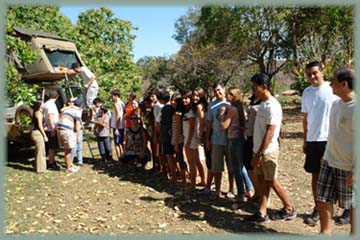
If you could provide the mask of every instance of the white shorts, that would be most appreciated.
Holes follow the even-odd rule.
[[[97,84],[93,84],[90,86],[89,87],[87,91],[86,98],[86,103],[88,107],[92,106],[93,104],[93,100],[97,97],[98,91],[98,86]]]

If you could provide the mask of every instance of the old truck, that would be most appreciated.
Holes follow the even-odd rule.
[[[37,99],[47,100],[50,91],[57,91],[59,96],[56,102],[58,109],[62,108],[66,102],[67,97],[83,96],[83,88],[82,90],[79,78],[68,76],[66,72],[72,63],[76,62],[83,66],[84,64],[77,50],[75,43],[71,40],[62,38],[56,34],[37,31],[18,27],[14,27],[14,35],[30,43],[33,50],[37,52],[37,59],[31,64],[27,65],[23,65],[21,80],[27,84],[31,88],[35,83],[39,88],[37,95]],[[11,99],[6,99],[5,113],[6,117],[5,132],[7,139],[10,144],[26,144],[31,143],[30,138],[31,129],[21,120],[32,116],[33,111],[31,107],[21,102],[15,102]]]

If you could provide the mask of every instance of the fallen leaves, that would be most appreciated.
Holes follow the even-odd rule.
[[[91,165],[85,164],[79,173],[67,176],[62,172],[52,171],[42,175],[10,167],[6,167],[7,187],[6,191],[7,217],[6,233],[36,233],[49,234],[78,233],[99,234],[170,233],[188,234],[193,233],[211,233],[242,232],[248,231],[249,225],[242,223],[243,215],[248,213],[247,208],[237,212],[230,209],[231,204],[224,199],[212,202],[203,197],[198,198],[185,194],[181,188],[169,187],[169,183],[140,172],[132,173],[125,169],[105,169],[95,162]],[[281,148],[285,150],[281,154],[280,160],[279,177],[282,184],[288,189],[291,199],[299,213],[312,210],[312,202],[309,175],[305,173],[302,168],[304,155],[300,152],[302,139],[292,138],[283,138]],[[302,219],[298,218],[289,223],[281,223],[271,222],[269,228],[279,232],[300,233],[308,234],[317,231],[303,226]],[[281,207],[281,203],[272,190],[271,203],[277,208]],[[348,232],[348,226],[337,227],[337,232]],[[253,224],[252,230],[261,232],[266,230]],[[226,177],[221,188],[225,191],[228,187]],[[85,147],[84,158],[88,154]],[[297,126],[301,128],[301,121]]]

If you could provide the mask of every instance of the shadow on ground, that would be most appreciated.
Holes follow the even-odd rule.
[[[158,176],[151,175],[148,170],[138,169],[133,168],[116,161],[110,164],[93,158],[84,157],[84,163],[90,165],[93,170],[101,174],[106,174],[111,177],[115,177],[122,181],[126,181],[142,185],[153,189],[158,192],[164,192],[169,195],[164,199],[158,199],[150,197],[140,197],[139,199],[145,203],[153,201],[163,200],[167,207],[178,210],[179,218],[190,221],[205,221],[209,226],[223,230],[230,233],[251,233],[278,232],[264,224],[260,224],[244,221],[244,217],[255,212],[256,208],[250,203],[242,203],[239,210],[231,210],[232,202],[225,198],[221,198],[214,201],[210,200],[207,196],[200,196],[187,194],[179,187],[172,185],[167,181]],[[34,161],[34,148],[28,148],[26,149],[19,149],[16,151],[8,151],[8,166],[23,171],[34,171],[33,163]],[[57,154],[57,158],[63,157],[63,154],[60,150]]]
[[[164,200],[166,206],[179,211],[179,218],[196,221],[206,221],[210,226],[221,229],[230,233],[254,233],[275,232],[280,233],[275,230],[266,226],[266,224],[260,224],[244,221],[244,217],[255,212],[256,208],[250,203],[243,203],[239,210],[230,210],[232,202],[225,198],[221,198],[214,201],[210,200],[207,196],[198,196],[194,194],[185,194],[180,187],[172,185],[167,181],[158,176],[150,175],[148,170],[137,170],[115,161],[115,163],[109,164],[96,160],[86,159],[88,164],[92,164],[93,169],[99,173],[107,174],[112,177],[117,177],[121,181],[127,181],[149,187],[159,192],[165,192],[171,196],[164,199],[158,199],[151,197],[140,197],[140,200],[147,202]]]

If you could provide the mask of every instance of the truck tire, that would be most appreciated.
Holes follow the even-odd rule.
[[[18,107],[15,114],[15,123],[21,123],[21,117],[24,116],[30,116],[28,117],[32,118],[33,111],[32,108],[26,105],[22,105]]]

